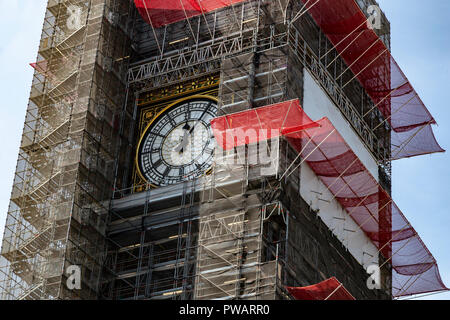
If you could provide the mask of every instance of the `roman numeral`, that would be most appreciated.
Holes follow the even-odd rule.
[[[153,135],[163,138],[165,138],[165,136],[155,132],[151,132],[151,135]]]
[[[158,159],[154,164],[153,162],[153,167],[157,168],[162,163],[162,159]]]
[[[153,153],[159,153],[161,150],[161,148],[154,148],[149,151],[142,152],[143,155]]]
[[[190,101],[187,105],[187,109],[185,114],[185,118],[186,120],[190,119],[190,112],[191,114],[190,109]]]
[[[165,172],[164,170],[163,176],[168,176],[169,173],[171,169],[170,167],[166,167]]]
[[[170,123],[173,127],[176,127],[177,124],[176,123],[173,119],[174,118],[171,118],[168,114],[168,119]]]

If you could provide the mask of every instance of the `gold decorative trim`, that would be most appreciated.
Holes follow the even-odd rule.
[[[180,83],[171,87],[162,88],[144,93],[140,95],[144,97],[142,99],[138,99],[138,107],[144,107],[148,105],[153,105],[169,100],[175,99],[182,96],[196,94],[203,94],[199,91],[205,91],[211,88],[218,87],[220,80],[220,75],[216,75],[208,76],[206,77]]]

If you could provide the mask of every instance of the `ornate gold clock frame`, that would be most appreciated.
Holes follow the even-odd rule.
[[[139,94],[137,103],[138,107],[138,115],[137,142],[141,141],[149,125],[165,110],[180,100],[200,95],[208,96],[217,100],[218,94],[218,89],[220,76],[218,74],[175,85],[172,87],[160,88]],[[133,164],[133,192],[140,192],[156,187],[148,183],[140,172],[135,158]],[[136,153],[137,151],[138,143],[136,143]]]

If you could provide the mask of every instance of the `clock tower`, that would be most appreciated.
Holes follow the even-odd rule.
[[[263,117],[247,118],[246,111],[270,106],[269,123],[273,125],[280,110],[284,110],[287,124],[300,115],[276,105],[295,100],[294,106],[310,108],[309,99],[329,99],[322,86],[317,84],[316,73],[304,56],[322,48],[308,48],[318,39],[325,40],[318,29],[314,35],[307,32],[311,18],[306,16],[291,24],[285,24],[285,18],[294,19],[303,5],[286,1],[233,1],[210,10],[208,1],[197,15],[173,1],[174,8],[161,11],[151,8],[151,1],[135,1],[139,14],[135,23],[135,55],[131,57],[128,75],[127,112],[123,115],[135,121],[128,144],[121,146],[129,152],[117,174],[107,232],[109,250],[103,273],[102,296],[109,299],[272,299],[291,297],[284,285],[319,283],[322,277],[319,271],[331,276],[335,273],[358,298],[390,298],[390,280],[388,267],[383,268],[383,291],[367,290],[365,266],[379,261],[376,248],[366,248],[373,258],[358,252],[349,253],[324,222],[314,219],[315,201],[304,194],[306,189],[321,192],[316,187],[308,186],[306,169],[300,164],[297,151],[287,140],[281,138],[226,150],[217,143],[217,132],[210,126],[214,119],[229,115],[227,126],[232,129],[240,123],[264,123]],[[346,263],[355,267],[353,280],[346,278],[343,263],[334,270],[335,246]],[[371,141],[358,138],[358,148],[365,148]],[[306,269],[302,258],[313,263],[313,270]],[[356,241],[364,246],[367,240],[361,235]],[[261,161],[261,150],[271,161]],[[188,14],[176,16],[177,9]],[[296,48],[287,43],[298,43]]]
[[[316,292],[326,284],[338,284],[328,293],[318,295],[325,300],[344,286],[345,296],[360,299],[381,299],[446,289],[439,276],[436,261],[391,198],[391,161],[405,157],[443,151],[434,138],[431,125],[436,123],[390,55],[390,24],[380,9],[376,11],[376,28],[368,23],[378,3],[371,0],[49,0],[37,58],[31,66],[35,69],[0,257],[0,299],[102,299],[133,300],[186,299],[293,299],[312,286]],[[374,285],[368,285],[368,270],[378,270]],[[77,287],[70,283],[77,276]]]

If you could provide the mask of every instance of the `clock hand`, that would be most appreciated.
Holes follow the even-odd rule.
[[[188,138],[194,131],[197,125],[206,113],[211,105],[213,103],[209,103],[209,104],[204,110],[200,117],[197,120],[197,124],[196,122],[192,127],[192,129],[186,121],[186,123],[183,128],[185,131],[183,138],[179,145],[173,149],[177,152],[182,153],[185,147],[187,146],[188,142]]]
[[[177,153],[182,153],[183,151],[186,147],[188,143],[189,137],[189,132],[186,130],[185,129],[183,137],[181,141],[174,149],[174,151],[179,152]]]
[[[194,130],[196,126],[200,121],[206,113],[211,105],[213,103],[208,103],[210,104],[206,107],[201,115],[197,120],[197,121],[190,130],[189,132],[191,135]]]

